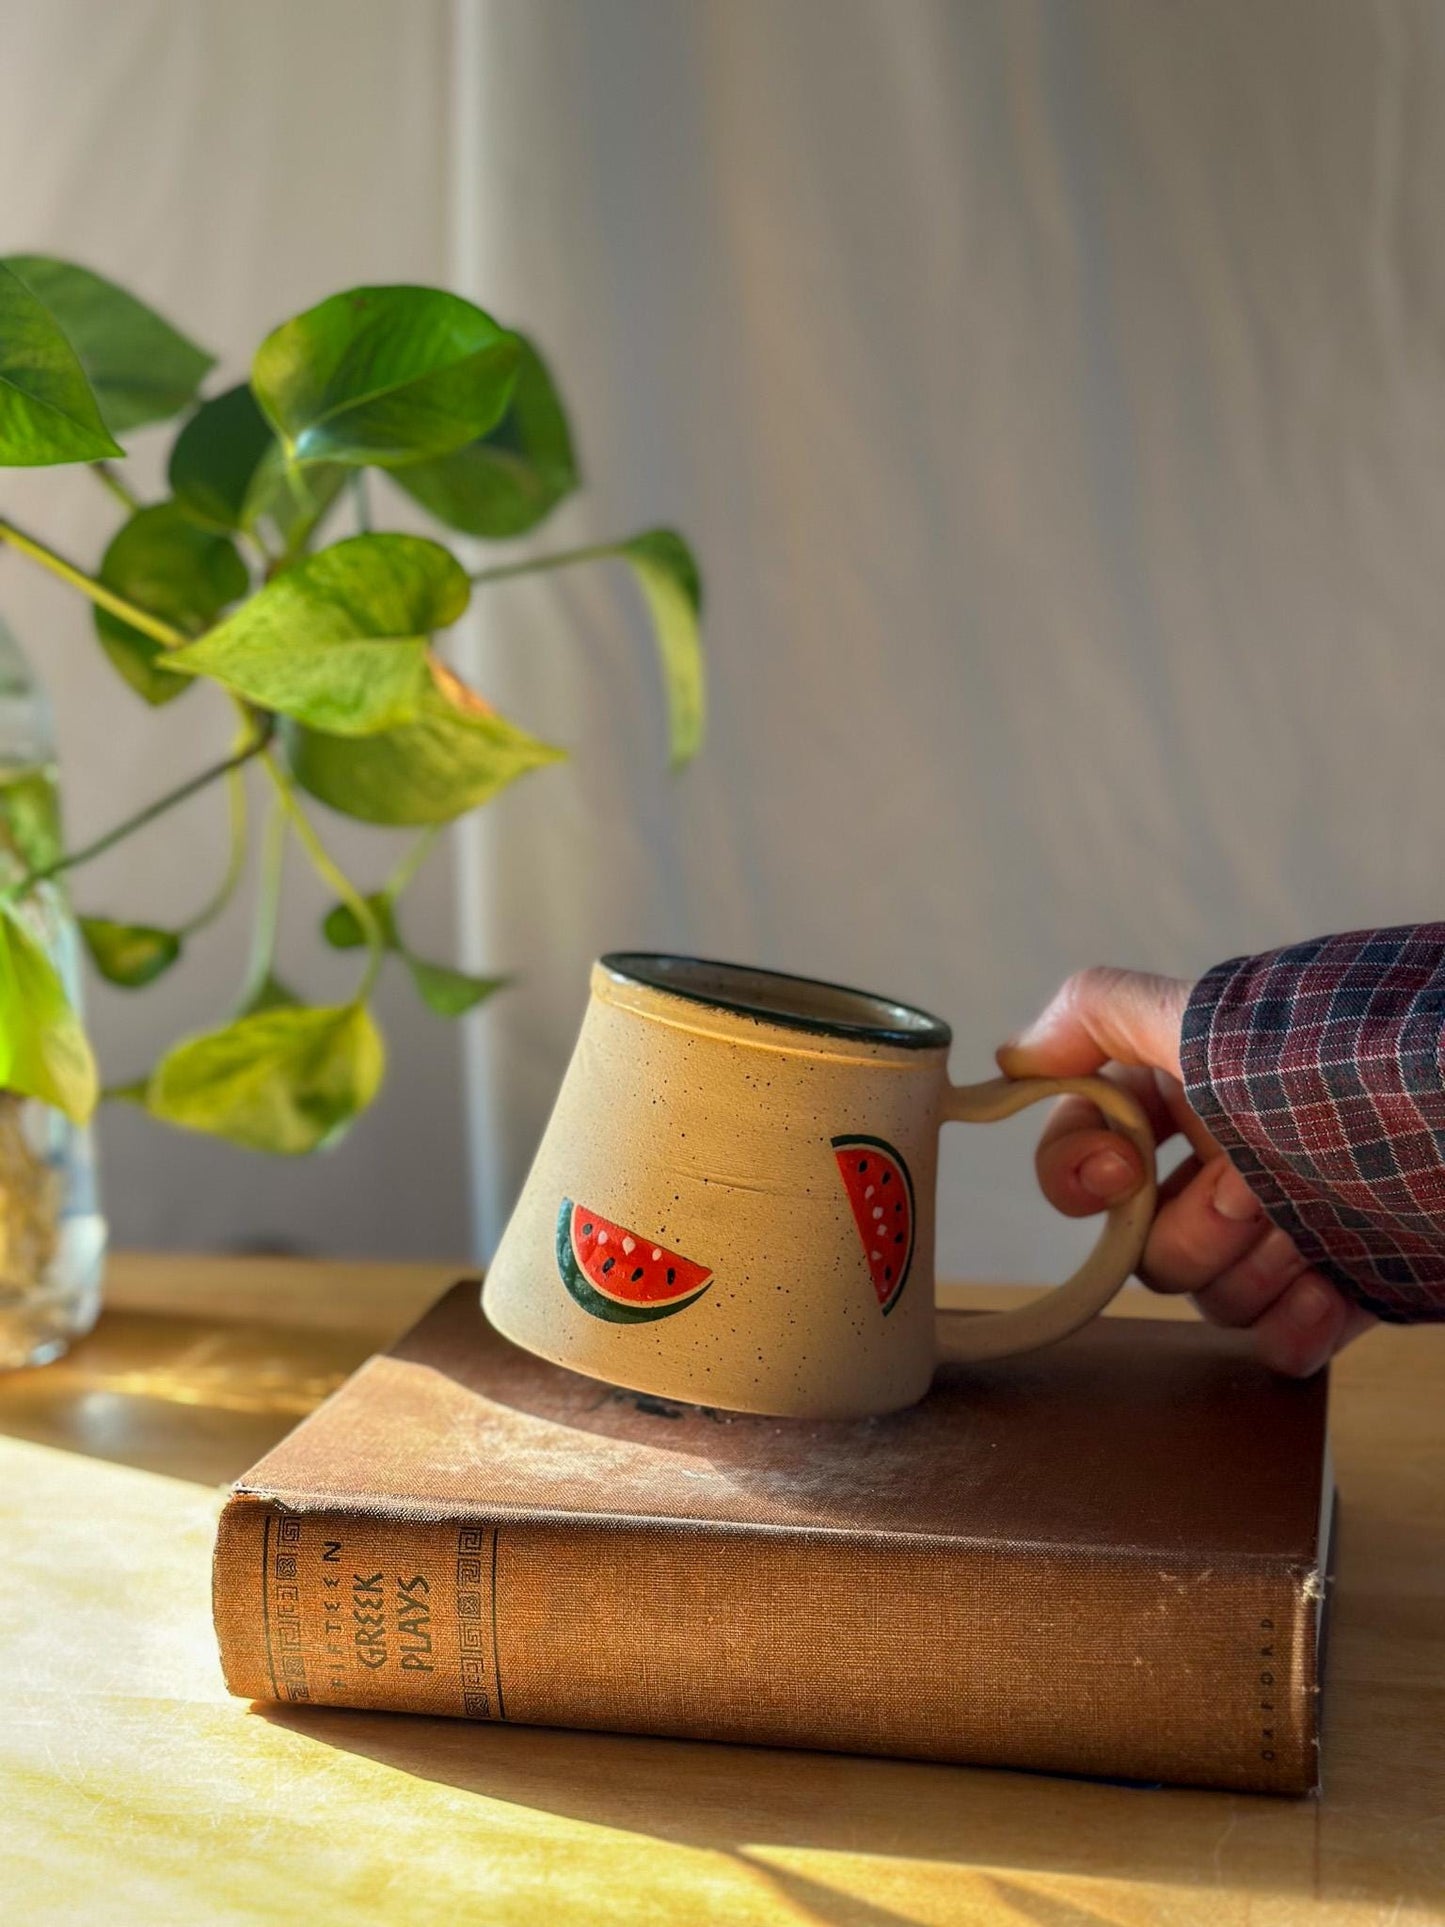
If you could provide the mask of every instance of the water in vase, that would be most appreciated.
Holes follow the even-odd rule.
[[[100,1206],[92,1132],[46,1104],[0,1089],[0,1369],[49,1362],[93,1325],[98,1314],[107,1234]],[[0,883],[11,882],[52,862],[61,849],[61,820],[53,723],[49,703],[10,630],[0,620]],[[25,897],[21,913],[48,953],[78,1009],[81,995],[79,932],[63,885],[58,879],[38,885]]]

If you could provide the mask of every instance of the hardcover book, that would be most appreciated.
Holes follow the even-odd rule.
[[[943,1368],[926,1400],[904,1413],[847,1424],[775,1420],[671,1405],[608,1387],[533,1358],[489,1330],[472,1283],[457,1285],[390,1353],[375,1357],[237,1484],[222,1514],[215,1561],[215,1617],[228,1687],[243,1697],[876,1754],[1296,1794],[1317,1785],[1321,1629],[1333,1495],[1327,1460],[1325,1379],[1282,1381],[1252,1361],[1241,1336],[1177,1320],[1101,1319],[1052,1349],[986,1366]]]

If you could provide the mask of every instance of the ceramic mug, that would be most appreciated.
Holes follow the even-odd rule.
[[[939,1359],[989,1360],[1045,1345],[1079,1328],[1112,1298],[1138,1263],[1155,1207],[1154,1139],[1133,1097],[1103,1078],[1005,1079],[955,1087],[948,1079],[949,1026],[922,1011],[857,990],[731,964],[631,953],[606,956],[592,970],[590,1004],[546,1133],[483,1288],[486,1315],[509,1340],[570,1369],[643,1393],[722,1409],[811,1418],[861,1417],[906,1407],[925,1394]],[[1134,1196],[1112,1208],[1094,1250],[1065,1285],[1015,1310],[952,1321],[942,1348],[934,1306],[934,1217],[939,1128],[948,1121],[989,1122],[1066,1091],[1087,1095],[1141,1152],[1148,1176]]]

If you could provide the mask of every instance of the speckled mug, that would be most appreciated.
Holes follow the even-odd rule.
[[[868,993],[745,966],[631,953],[606,956],[593,968],[589,1009],[546,1132],[483,1289],[487,1317],[511,1341],[573,1370],[640,1392],[716,1408],[802,1418],[853,1418],[901,1409],[923,1396],[942,1355],[934,1304],[934,1213],[939,1130],[946,1121],[990,1122],[1065,1091],[1087,1094],[1142,1152],[1148,1178],[1132,1197],[1112,1209],[1093,1252],[1065,1285],[1016,1309],[966,1321],[946,1342],[949,1359],[985,1360],[1035,1348],[1071,1333],[1105,1307],[1139,1261],[1155,1205],[1154,1143],[1142,1111],[1126,1092],[1101,1078],[993,1080],[954,1087],[947,1074],[950,1027],[926,1013]]]

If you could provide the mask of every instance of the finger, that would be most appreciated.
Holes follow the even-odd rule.
[[[1203,1168],[1203,1163],[1198,1157],[1190,1154],[1160,1184],[1158,1190],[1158,1209],[1168,1204],[1182,1192],[1198,1175]]]
[[[1345,1324],[1335,1344],[1335,1356],[1361,1336],[1376,1327],[1379,1322],[1376,1316],[1348,1300]]]
[[[1040,1188],[1048,1201],[1065,1216],[1080,1217],[1095,1214],[1135,1193],[1144,1177],[1143,1162],[1137,1149],[1127,1140],[1101,1126],[1070,1129],[1058,1137],[1041,1139],[1036,1151],[1036,1169]],[[1078,1105],[1083,1113],[1098,1117],[1096,1108],[1078,1099],[1065,1099],[1064,1104]]]
[[[1087,1097],[1072,1095],[1056,1101],[1036,1148],[1036,1168],[1041,1190],[1058,1211],[1069,1216],[1087,1216],[1134,1194],[1144,1177],[1144,1160],[1128,1138],[1109,1129],[1100,1108]],[[1143,1108],[1156,1144],[1168,1140],[1176,1128],[1154,1073],[1141,1068],[1112,1066],[1105,1074],[1109,1081],[1131,1092]]]
[[[1144,1176],[1144,1160],[1127,1137],[1108,1129],[1099,1107],[1083,1096],[1068,1096],[1055,1103],[1036,1150],[1036,1167],[1041,1189],[1054,1207],[1067,1216],[1085,1216],[1134,1194]],[[1156,1144],[1163,1146],[1181,1129],[1204,1158],[1219,1154],[1217,1146],[1194,1114],[1176,1081],[1144,1068],[1111,1065],[1103,1075],[1135,1096],[1144,1111]]]
[[[1252,1328],[1259,1357],[1273,1369],[1291,1376],[1306,1377],[1319,1370],[1336,1351],[1368,1326],[1369,1315],[1350,1303],[1332,1283],[1317,1271],[1307,1269],[1299,1275]]]
[[[1184,1115],[1193,1116],[1181,1088],[1170,1079],[1145,1067],[1110,1064],[1099,1074],[1104,1080],[1121,1088],[1134,1097],[1143,1110],[1156,1144],[1163,1144],[1184,1127]],[[1084,1095],[1060,1099],[1053,1108],[1042,1136],[1047,1141],[1074,1129],[1105,1126],[1106,1120],[1096,1104]],[[1202,1124],[1194,1118],[1194,1129],[1203,1130]]]
[[[1215,1324],[1236,1327],[1253,1325],[1284,1293],[1290,1285],[1308,1269],[1308,1262],[1285,1231],[1272,1226],[1248,1252],[1199,1290],[1195,1299],[1202,1314]]]
[[[1066,1118],[1067,1129],[1059,1136],[1042,1137],[1034,1155],[1040,1187],[1047,1200],[1064,1215],[1074,1217],[1090,1216],[1135,1194],[1143,1175],[1142,1160],[1130,1142],[1100,1124],[1090,1127],[1089,1117],[1099,1115],[1085,1100],[1064,1099],[1058,1108],[1078,1104],[1082,1118],[1077,1126]],[[1160,1209],[1178,1196],[1204,1168],[1204,1161],[1190,1153],[1158,1186],[1158,1204]]]
[[[1262,1208],[1227,1158],[1217,1158],[1202,1167],[1156,1214],[1139,1272],[1150,1288],[1165,1293],[1200,1292],[1243,1257],[1269,1230]]]
[[[1036,1148],[1036,1168],[1041,1191],[1060,1213],[1073,1217],[1090,1215],[1134,1194],[1144,1176],[1143,1159],[1128,1139],[1108,1129],[1098,1106],[1082,1096],[1069,1096],[1056,1102]],[[1203,1165],[1223,1157],[1223,1151],[1191,1109],[1176,1079],[1140,1068],[1111,1066],[1104,1074],[1136,1096],[1144,1110],[1157,1146],[1165,1146],[1179,1130],[1185,1135],[1193,1154],[1160,1185],[1160,1205],[1175,1197]]]
[[[1158,1105],[1166,1122],[1162,1125],[1154,1124],[1156,1142],[1163,1144],[1176,1130],[1184,1136],[1196,1157],[1206,1164],[1225,1155],[1223,1148],[1211,1134],[1190,1103],[1179,1079],[1163,1071],[1151,1073],[1157,1094]]]
[[[1191,986],[1177,979],[1107,968],[1094,968],[1069,978],[1037,1020],[998,1052],[998,1063],[1007,1075],[1079,1075],[1095,1071],[1108,1061],[1159,1068],[1180,1077],[1180,1029]]]

